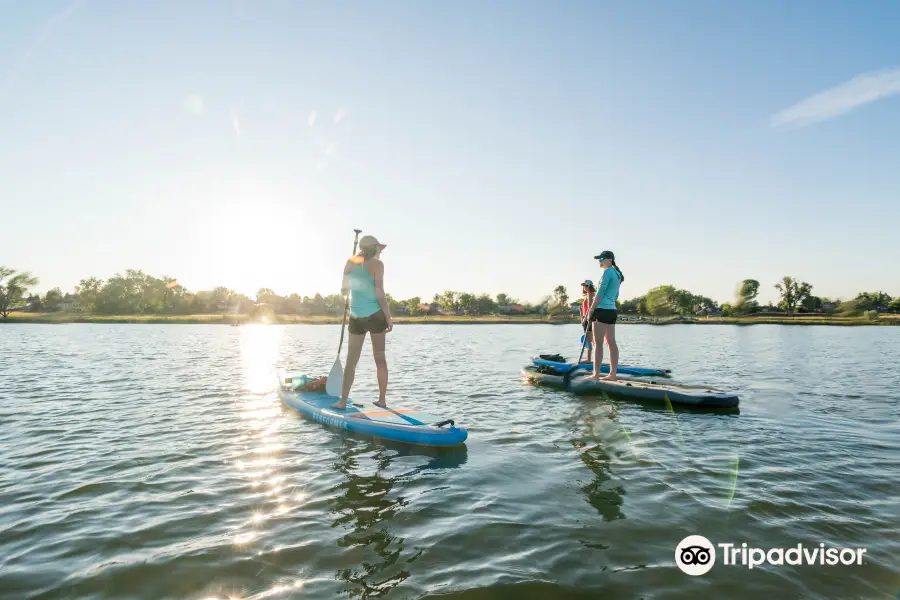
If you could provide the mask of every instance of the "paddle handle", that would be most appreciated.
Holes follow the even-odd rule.
[[[344,334],[347,316],[349,308],[349,294],[345,294],[345,306],[342,321],[341,333],[338,351],[338,360],[340,357],[341,351],[344,338]],[[353,250],[351,256],[356,254],[359,236],[362,230],[354,229],[355,237],[354,236]]]

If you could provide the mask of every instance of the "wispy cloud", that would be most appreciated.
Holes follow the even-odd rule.
[[[772,127],[800,127],[834,118],[865,105],[900,93],[900,67],[860,75],[833,88],[817,93],[786,109],[772,116],[770,122]]]
[[[309,116],[308,121],[309,126],[312,127],[314,124],[316,120],[317,116],[317,112],[314,110],[312,110]]]
[[[343,109],[339,109],[336,113],[334,117],[334,122],[337,124],[341,122],[346,115],[346,111]]]
[[[237,137],[241,137],[241,128],[240,123],[239,116],[236,110],[233,110],[231,114],[233,128]]]

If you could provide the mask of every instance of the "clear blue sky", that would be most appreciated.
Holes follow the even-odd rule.
[[[743,277],[761,280],[763,301],[776,297],[772,285],[785,274],[809,281],[818,295],[850,297],[863,290],[900,294],[900,166],[900,3],[892,1],[593,2],[374,2],[214,1],[122,3],[111,0],[0,2],[0,264],[36,274],[42,291],[58,285],[68,292],[85,276],[106,277],[129,268],[175,277],[193,291],[222,284],[252,295],[262,285],[281,293],[335,292],[356,226],[386,242],[386,289],[399,299],[451,289],[539,299],[561,283],[575,295],[580,280],[601,275],[592,255],[611,248],[627,277],[621,296],[631,298],[658,284],[671,284],[727,302]]]

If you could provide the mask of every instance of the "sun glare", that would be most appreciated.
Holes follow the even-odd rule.
[[[195,288],[208,289],[218,286],[226,286],[254,300],[259,288],[270,288],[281,294],[300,293],[315,286],[309,279],[315,277],[318,271],[308,264],[321,252],[322,240],[304,205],[297,202],[279,201],[260,199],[255,195],[244,194],[240,201],[222,202],[211,207],[207,206],[204,213],[196,216],[190,246],[189,273],[183,274],[181,278],[197,281]]]

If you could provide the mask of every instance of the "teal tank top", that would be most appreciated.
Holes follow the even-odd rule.
[[[375,291],[375,282],[373,276],[368,272],[364,263],[356,265],[348,275],[351,293],[350,304],[350,315],[356,318],[364,318],[372,315],[381,310]]]

